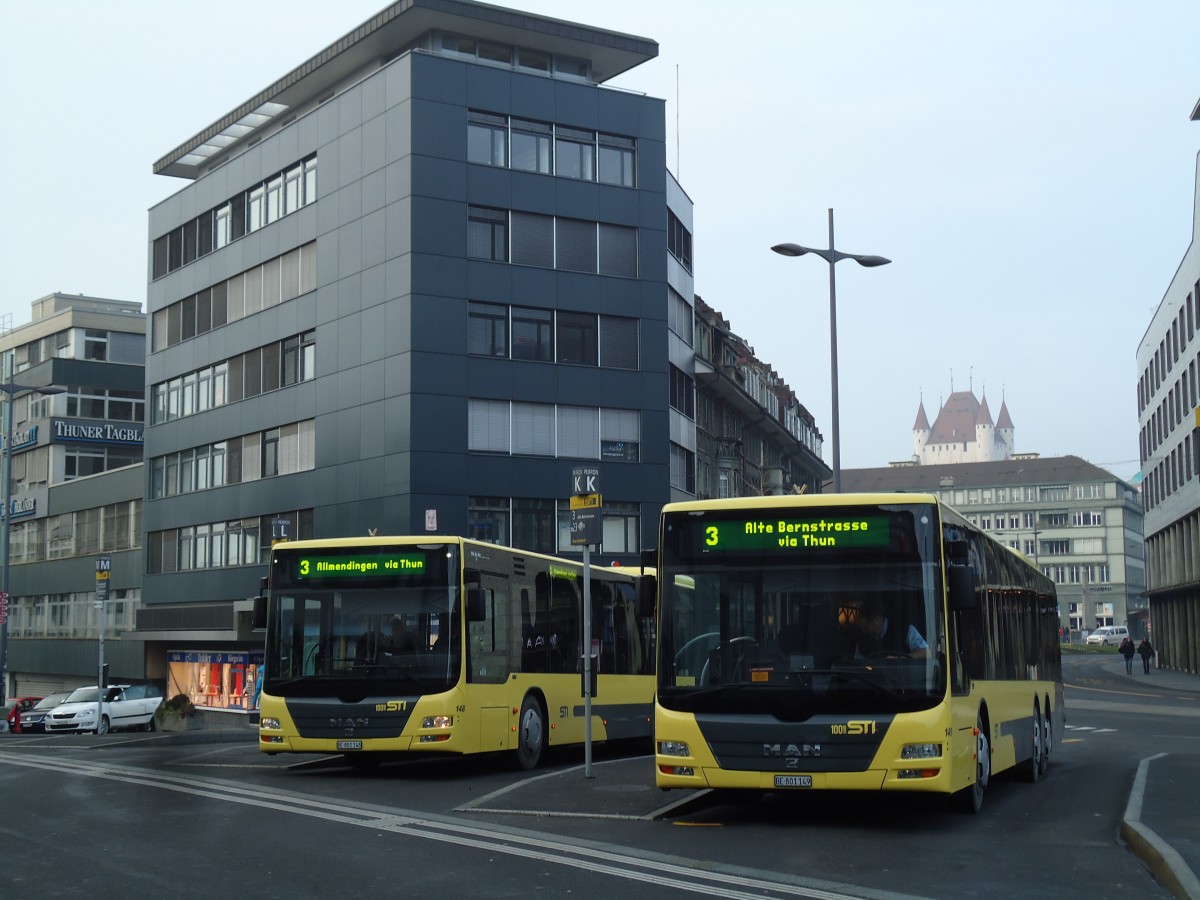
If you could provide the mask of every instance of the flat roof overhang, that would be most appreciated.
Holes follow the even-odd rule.
[[[318,99],[376,63],[403,50],[428,31],[440,30],[512,45],[590,60],[593,80],[600,84],[658,55],[657,41],[467,0],[398,0],[155,162],[153,173],[196,179],[208,161],[236,145],[279,116]]]

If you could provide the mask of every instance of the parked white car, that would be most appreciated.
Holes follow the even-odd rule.
[[[1086,643],[1103,645],[1118,646],[1124,638],[1129,637],[1127,626],[1101,626],[1087,636]]]
[[[161,693],[154,685],[113,685],[107,688],[105,699],[100,710],[100,719],[97,723],[97,713],[99,690],[96,686],[78,688],[69,695],[64,703],[51,710],[45,719],[46,733],[72,733],[89,732],[104,734],[111,730],[140,728],[150,732],[156,729],[154,715],[163,700]]]

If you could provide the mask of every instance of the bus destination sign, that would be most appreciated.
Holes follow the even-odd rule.
[[[718,551],[797,552],[887,547],[890,541],[889,518],[882,516],[835,516],[806,519],[788,519],[761,517],[696,523],[702,527],[699,549],[703,552]]]
[[[407,574],[423,574],[427,568],[424,553],[398,553],[386,554],[373,553],[349,555],[326,555],[298,558],[296,571],[298,580],[309,580],[329,578],[391,576]]]

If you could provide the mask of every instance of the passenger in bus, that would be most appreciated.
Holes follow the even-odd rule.
[[[858,659],[907,656],[914,658],[924,658],[928,656],[928,644],[915,626],[893,627],[885,613],[882,599],[868,594],[852,596],[839,610],[839,628],[841,636],[843,655]]]
[[[390,653],[413,652],[417,650],[417,644],[416,637],[406,627],[404,622],[401,618],[397,617],[392,620],[390,630],[390,639],[386,648]]]

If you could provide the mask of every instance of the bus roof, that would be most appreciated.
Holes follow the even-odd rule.
[[[929,493],[892,492],[888,493],[791,494],[730,498],[726,499],[672,502],[663,506],[663,513],[701,511],[720,509],[730,510],[815,508],[837,506],[928,503],[937,505],[939,501],[936,495]]]

